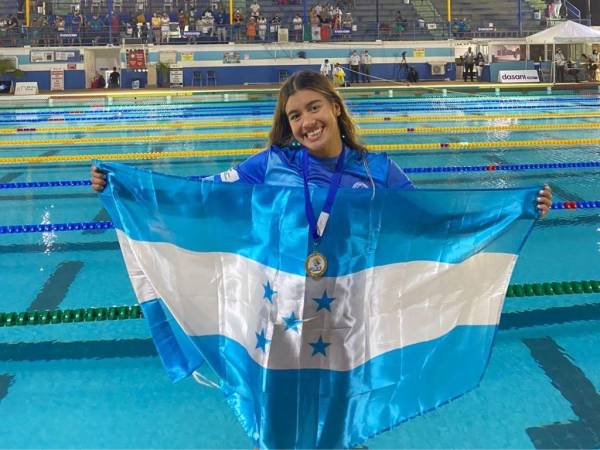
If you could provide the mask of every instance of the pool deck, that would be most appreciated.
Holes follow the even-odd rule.
[[[9,95],[0,97],[0,102],[20,100],[28,100],[44,98],[50,99],[112,97],[190,96],[206,94],[245,93],[256,93],[277,92],[281,84],[259,84],[229,85],[209,87],[158,88],[154,87],[138,89],[92,89],[61,91],[40,91],[38,95],[20,96]],[[349,93],[358,92],[387,90],[396,91],[411,91],[420,92],[424,90],[439,91],[446,89],[448,93],[458,93],[465,94],[499,89],[522,90],[545,90],[549,87],[554,90],[592,90],[597,89],[600,94],[600,83],[584,81],[577,83],[527,83],[511,84],[450,81],[427,81],[415,83],[400,82],[385,82],[363,83],[353,86],[339,89],[340,91]]]

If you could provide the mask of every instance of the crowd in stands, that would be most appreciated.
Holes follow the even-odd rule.
[[[0,20],[0,44],[28,43],[33,46],[70,45],[95,45],[118,44],[122,38],[137,38],[147,43],[168,44],[175,40],[186,42],[225,42],[232,40],[238,42],[277,41],[280,27],[288,29],[289,39],[296,41],[325,41],[349,35],[353,29],[354,21],[347,0],[338,0],[337,4],[315,3],[310,10],[307,24],[299,14],[283,19],[279,13],[268,17],[261,13],[261,5],[255,0],[246,12],[236,8],[233,14],[233,20],[230,25],[229,16],[220,0],[212,0],[205,9],[195,8],[154,12],[146,11],[131,14],[126,11],[116,11],[112,14],[100,13],[97,9],[84,16],[76,6],[66,15],[56,15],[50,12],[44,15],[33,15],[28,28],[19,23],[16,15]],[[277,0],[278,5],[283,6],[300,0]]]
[[[7,17],[1,18],[0,16],[0,42],[4,42],[13,46],[17,46],[17,40],[21,33],[21,27],[18,19],[16,15],[12,15]]]
[[[147,43],[160,44],[167,44],[182,37],[184,42],[226,42],[231,39],[237,42],[274,41],[278,40],[279,28],[284,27],[289,30],[289,39],[296,41],[311,40],[328,41],[341,30],[347,30],[348,35],[352,30],[353,20],[351,11],[344,12],[342,8],[347,4],[345,0],[341,0],[335,4],[316,4],[311,7],[308,25],[298,13],[285,21],[279,13],[267,18],[261,11],[261,7],[257,0],[253,2],[246,14],[238,8],[234,11],[232,24],[229,23],[229,16],[220,0],[211,0],[210,5],[203,9],[195,8],[155,12],[143,11],[132,15],[125,11],[116,11],[112,14],[95,11],[85,16],[75,6],[67,15],[56,15],[51,12],[44,15],[35,15],[31,18],[29,26],[24,28],[15,15],[0,20],[0,45],[14,45],[26,42],[33,46],[70,45],[93,45],[118,44],[122,38],[137,38]],[[277,0],[278,5],[285,6],[291,0]],[[305,33],[306,26],[310,26],[310,33]]]

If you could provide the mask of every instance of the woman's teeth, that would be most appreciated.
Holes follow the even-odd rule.
[[[314,139],[319,138],[323,130],[322,126],[321,128],[317,129],[307,133],[306,136],[310,139]]]

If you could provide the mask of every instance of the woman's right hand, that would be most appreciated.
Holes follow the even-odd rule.
[[[106,185],[106,174],[98,169],[96,166],[92,165],[91,172],[91,181],[93,190],[97,192],[101,192],[105,189]]]

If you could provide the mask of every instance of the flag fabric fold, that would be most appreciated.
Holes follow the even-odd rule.
[[[535,221],[537,188],[496,190],[389,190],[345,189],[339,189],[325,234],[317,249],[329,259],[326,273],[318,280],[305,276],[305,258],[314,248],[304,210],[303,188],[194,181],[101,161],[96,165],[108,173],[108,186],[100,197],[114,222],[125,263],[163,364],[173,381],[188,376],[205,361],[212,368],[227,401],[250,438],[261,448],[350,448],[383,431],[460,396],[478,384],[487,366],[506,290],[516,259]],[[326,188],[312,188],[312,202],[317,213],[325,200]]]

